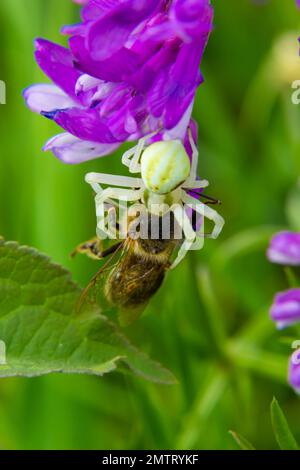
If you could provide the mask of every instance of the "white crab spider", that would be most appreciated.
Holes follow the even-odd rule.
[[[189,130],[189,137],[192,148],[192,159],[191,163],[181,140],[159,141],[146,146],[146,142],[155,134],[142,138],[135,147],[124,153],[122,163],[129,168],[129,173],[140,173],[140,178],[98,173],[88,173],[85,179],[92,187],[96,193],[96,210],[98,223],[97,232],[101,238],[106,235],[110,236],[111,232],[103,230],[103,222],[107,205],[112,207],[116,204],[115,200],[134,203],[140,201],[144,204],[148,211],[156,215],[162,215],[161,207],[165,208],[165,213],[170,210],[174,213],[175,219],[182,229],[184,234],[184,240],[171,267],[177,266],[194,244],[197,239],[203,239],[202,229],[194,230],[186,211],[187,206],[203,216],[213,221],[215,225],[210,237],[217,238],[224,226],[224,219],[214,210],[188,194],[189,190],[205,188],[209,185],[208,180],[197,180],[198,151]],[[159,214],[154,212],[160,207]],[[104,189],[101,185],[109,185]]]

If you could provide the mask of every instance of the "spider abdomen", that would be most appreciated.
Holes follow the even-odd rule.
[[[190,160],[181,141],[177,140],[171,141],[162,141],[154,143],[146,148],[141,158],[141,175],[147,189],[158,194],[166,194],[171,192],[188,178],[190,171]]]

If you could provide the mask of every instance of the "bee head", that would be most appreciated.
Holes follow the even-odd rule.
[[[190,171],[190,161],[182,142],[179,140],[174,140],[170,141],[164,141],[156,142],[148,146],[143,153],[141,159],[141,175],[145,185],[148,190],[154,193],[163,195],[170,193],[183,183],[188,178]]]

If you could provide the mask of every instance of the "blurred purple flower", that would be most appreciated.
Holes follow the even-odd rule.
[[[272,262],[281,264],[286,265],[300,265],[300,233],[289,232],[288,231],[275,234],[270,243],[267,253],[268,259]]]
[[[300,321],[300,288],[295,288],[276,294],[270,313],[272,319],[277,325],[278,329],[282,329]]]
[[[286,231],[275,234],[270,243],[267,253],[268,259],[272,262],[287,265],[300,265],[300,233],[296,233]],[[270,313],[272,318],[276,323],[279,329],[284,328],[300,321],[300,288],[298,289],[291,289],[287,291],[276,294]]]
[[[292,355],[290,360],[289,371],[289,382],[290,384],[294,389],[297,393],[300,393],[300,349],[297,349]]]
[[[270,313],[272,319],[280,330],[296,323],[300,322],[300,288],[294,288],[286,291],[276,294]],[[276,233],[270,243],[267,253],[269,260],[276,263],[287,265],[300,265],[300,233],[286,232]],[[300,393],[300,348],[291,357],[289,369],[289,382],[296,392]]]
[[[187,128],[190,122],[195,93],[202,80],[199,65],[212,27],[213,11],[209,0],[91,0],[87,2],[80,0],[86,4],[82,9],[82,22],[76,25],[64,27],[62,31],[70,36],[68,49],[43,39],[36,39],[36,59],[39,66],[55,85],[34,85],[23,92],[28,108],[53,120],[67,132],[50,139],[44,149],[53,151],[56,156],[67,163],[77,163],[111,153],[125,141],[132,141],[157,130],[162,130],[161,138],[179,138],[185,141]]]

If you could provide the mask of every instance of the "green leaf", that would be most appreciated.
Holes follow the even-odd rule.
[[[281,450],[299,450],[297,443],[290,429],[287,421],[275,397],[274,396],[271,406],[271,414],[272,424],[276,439],[279,446]]]
[[[229,431],[230,434],[233,438],[239,447],[243,450],[255,450],[254,446],[245,438],[241,435],[233,431]]]
[[[31,248],[19,246],[17,243],[0,241],[0,340],[6,344],[6,365],[0,365],[0,377],[23,376],[31,377],[56,372],[102,375],[119,367],[123,370],[129,370],[151,381],[170,384],[176,382],[174,376],[167,370],[133,347],[113,323],[100,314],[99,307],[95,305],[86,306],[80,313],[76,313],[76,306],[82,290],[73,282],[69,273],[61,267],[50,262],[48,258]]]

